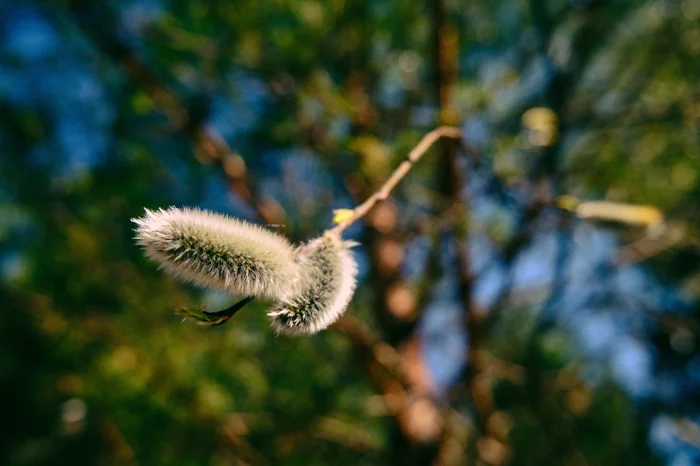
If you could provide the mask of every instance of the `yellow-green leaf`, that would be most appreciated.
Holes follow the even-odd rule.
[[[576,197],[568,195],[561,195],[556,198],[555,202],[557,206],[563,209],[573,212],[580,203],[580,202]]]
[[[652,226],[661,224],[664,220],[664,215],[658,208],[648,205],[638,205],[604,201],[590,201],[579,204],[576,209],[576,214],[582,218],[612,221],[617,221],[622,223]]]
[[[338,209],[333,211],[334,216],[333,219],[333,224],[339,224],[349,220],[354,216],[354,210],[350,209]]]

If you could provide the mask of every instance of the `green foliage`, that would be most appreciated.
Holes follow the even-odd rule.
[[[497,284],[508,283],[523,256],[545,256],[537,235],[551,233],[551,221],[536,222],[527,201],[551,194],[652,205],[671,219],[657,238],[642,230],[615,230],[616,246],[634,242],[632,270],[663,284],[664,295],[683,296],[686,312],[664,320],[677,304],[669,298],[656,308],[644,289],[633,309],[641,321],[620,319],[653,356],[652,383],[676,382],[675,398],[634,397],[613,375],[606,358],[592,358],[575,336],[580,319],[572,302],[534,282],[488,311],[498,315],[479,343],[486,363],[479,377],[456,375],[436,398],[439,419],[475,427],[467,437],[454,428],[454,442],[418,441],[432,411],[419,411],[418,421],[390,406],[403,389],[420,399],[442,368],[466,353],[463,340],[430,369],[416,354],[421,345],[450,343],[449,332],[463,327],[463,314],[443,325],[438,339],[429,339],[420,316],[460,294],[441,280],[457,273],[451,225],[467,208],[449,198],[444,148],[436,148],[418,164],[379,214],[348,233],[359,237],[360,286],[349,311],[382,338],[382,345],[364,349],[350,331],[327,331],[304,339],[275,336],[265,315],[268,305],[252,301],[224,326],[206,328],[181,322],[181,316],[204,318],[200,310],[226,308],[230,299],[185,286],[161,273],[134,244],[131,220],[148,207],[199,206],[253,220],[253,206],[279,220],[273,227],[296,242],[312,238],[331,225],[333,209],[353,206],[385,180],[421,136],[438,123],[434,14],[427,2],[334,0],[116,2],[77,0],[42,2],[13,1],[0,3],[0,396],[4,405],[0,457],[7,466],[50,464],[188,464],[321,465],[432,464],[456,442],[455,464],[571,465],[655,464],[698,449],[683,440],[672,453],[649,442],[653,421],[660,413],[691,424],[700,410],[691,370],[697,354],[677,344],[679,332],[697,343],[699,194],[698,158],[700,50],[697,1],[499,1],[443,2],[454,59],[448,104],[480,157],[464,170],[466,179],[476,172],[489,195],[468,203],[471,249],[499,252],[472,272],[499,272]],[[552,288],[610,290],[604,299],[590,301],[593,315],[611,315],[624,300],[620,275],[583,276],[574,268],[555,270]],[[212,152],[210,133],[217,131],[232,153]],[[533,123],[522,116],[532,108],[557,118]],[[571,230],[572,244],[591,230]],[[480,406],[489,407],[488,420],[475,415]],[[391,365],[398,353],[404,364]]]

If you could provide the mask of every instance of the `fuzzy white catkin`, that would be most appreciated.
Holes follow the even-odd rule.
[[[146,210],[145,216],[131,220],[136,224],[135,235],[137,242],[144,247],[147,256],[157,261],[168,273],[199,286],[223,290],[235,296],[250,296],[274,300],[284,299],[300,278],[299,266],[295,261],[296,251],[286,239],[261,227],[223,215],[197,209],[187,208],[180,209],[172,207],[166,210],[160,209],[156,211]]]
[[[295,285],[296,290],[291,298],[283,299],[268,315],[271,320],[271,324],[277,333],[293,336],[315,333],[328,327],[345,311],[353,295],[356,285],[357,266],[349,248],[355,243],[344,241],[333,233],[326,233],[298,249],[296,260],[302,272],[301,280]]]

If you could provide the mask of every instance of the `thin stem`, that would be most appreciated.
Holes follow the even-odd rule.
[[[443,137],[460,140],[461,138],[461,132],[457,127],[442,126],[426,134],[421,140],[409,153],[406,159],[397,168],[382,186],[367,199],[353,210],[353,214],[351,218],[339,224],[329,231],[339,235],[352,224],[364,216],[380,201],[387,199],[390,193],[412,168],[415,163],[419,160],[436,141]]]

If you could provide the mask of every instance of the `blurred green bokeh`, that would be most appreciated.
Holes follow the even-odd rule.
[[[68,464],[435,465],[690,465],[700,461],[699,249],[700,200],[700,4],[699,0],[511,0],[435,1],[285,0],[246,2],[236,0],[4,1],[0,5],[0,397],[3,402],[0,463],[10,465]],[[162,274],[134,245],[131,220],[147,207],[198,206],[263,223],[299,242],[332,226],[333,209],[353,207],[383,182],[422,136],[440,123],[459,126],[472,150],[450,166],[451,146],[439,144],[418,164],[389,201],[347,233],[359,242],[360,285],[345,325],[305,338],[275,337],[265,317],[266,303],[252,302],[224,326],[205,329],[179,320],[173,312],[183,306],[227,307],[233,299],[190,287]],[[552,207],[561,196],[653,206],[664,214],[664,222],[651,228],[573,219]],[[473,281],[458,278],[465,253]],[[461,186],[448,186],[456,172]]]

